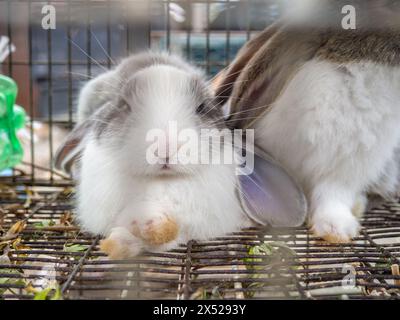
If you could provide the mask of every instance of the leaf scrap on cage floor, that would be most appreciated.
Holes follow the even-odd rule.
[[[11,187],[7,185],[3,184],[0,184],[0,193],[2,198],[15,199],[17,198],[17,194],[15,190]]]
[[[224,298],[224,294],[222,290],[220,289],[229,289],[229,283],[225,283],[227,284],[222,284],[213,286],[203,287],[205,286],[200,287],[190,296],[190,300],[203,300],[218,299],[222,299]]]
[[[15,223],[10,228],[5,234],[4,236],[0,237],[0,241],[4,241],[11,240],[17,238],[20,233],[26,228],[27,222],[24,220],[20,220]]]
[[[42,220],[33,224],[34,227],[43,231],[64,232],[70,232],[77,231],[80,229],[79,228],[73,225],[73,217],[72,213],[68,211],[61,216],[58,223],[57,224],[57,220],[47,219]]]
[[[37,200],[41,199],[40,195],[34,190],[33,190],[30,188],[26,188],[25,190],[26,196],[26,200],[23,206],[26,210],[28,208],[31,206],[32,200]]]
[[[66,187],[66,189],[65,187],[61,193],[61,195],[66,197],[70,196],[75,193],[75,188],[71,187]]]
[[[31,249],[31,247],[23,243],[21,238],[19,237],[12,241],[11,245],[14,250],[26,250]]]
[[[277,242],[264,242],[258,245],[248,247],[248,253],[249,257],[243,259],[246,264],[246,269],[263,269],[271,267],[275,264],[289,263],[288,258],[296,256],[296,252],[290,248],[285,244],[281,242],[275,241]],[[259,256],[261,258],[256,258],[251,256]],[[260,265],[263,261],[266,265]]]
[[[78,244],[65,244],[63,248],[63,251],[68,252],[82,252],[86,251],[89,247],[88,245]]]
[[[73,216],[71,212],[69,211],[65,213],[60,217],[60,224],[62,225],[69,226],[73,225]]]
[[[26,211],[24,207],[24,204],[20,203],[14,203],[10,204],[4,205],[0,208],[4,211],[5,211],[5,214],[13,214],[18,218],[24,218],[25,213]]]
[[[54,226],[55,224],[54,220],[48,219],[44,219],[46,220],[42,220],[38,222],[33,223],[33,225],[34,227],[39,229],[47,227]]]
[[[47,287],[42,290],[36,292],[34,298],[34,300],[62,300],[62,296],[60,287],[58,283],[55,282],[50,284]]]
[[[26,285],[25,280],[22,278],[18,278],[18,276],[22,276],[21,272],[15,269],[0,269],[0,273],[6,275],[11,275],[8,277],[6,276],[0,277],[0,285],[2,285],[2,287],[0,287],[0,293],[1,295],[6,294],[8,290],[10,293],[14,293],[14,292],[11,288],[16,286],[24,288]],[[10,288],[7,288],[8,285]]]
[[[10,250],[10,244],[7,242],[4,242],[0,243],[0,264],[4,265],[9,264],[11,264],[9,256]]]
[[[18,269],[10,268],[0,268],[0,285],[2,285],[0,288],[0,295],[6,294],[8,293],[12,294],[15,292],[11,289],[6,286],[12,287],[19,286],[25,287],[25,281],[22,277],[24,272]],[[11,245],[7,244],[3,252],[0,256],[0,265],[12,265],[9,255],[10,255],[10,246]],[[21,278],[17,277],[21,275]]]
[[[3,223],[4,223],[4,219],[7,213],[6,210],[4,210],[1,206],[0,208],[0,231],[1,231]]]

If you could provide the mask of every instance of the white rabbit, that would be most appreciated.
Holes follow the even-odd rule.
[[[146,137],[150,130],[158,128],[168,133],[170,122],[177,123],[178,129],[191,128],[199,136],[202,129],[225,129],[222,112],[212,104],[212,95],[201,72],[179,58],[165,54],[143,53],[126,59],[116,68],[89,82],[82,90],[78,107],[79,123],[59,151],[57,157],[58,166],[70,167],[79,153],[78,172],[77,208],[78,220],[85,230],[108,237],[102,243],[102,249],[115,258],[134,256],[142,250],[167,250],[191,239],[204,240],[238,230],[251,224],[237,195],[239,183],[236,174],[236,164],[205,164],[175,164],[170,161],[172,154],[157,149],[155,154],[161,162],[150,165],[146,156],[149,146]],[[272,183],[273,187],[287,184],[291,190],[298,190],[290,180],[284,178]],[[270,162],[264,167],[271,172],[286,173],[277,166]],[[176,137],[170,136],[165,145],[176,143],[180,148],[180,141],[172,141]],[[301,206],[299,216],[294,224],[303,223]],[[204,153],[211,145],[200,146],[200,154]]]
[[[346,242],[358,235],[360,224],[355,216],[364,211],[369,192],[385,197],[395,196],[399,187],[400,103],[400,9],[398,1],[370,0],[336,1],[335,0],[313,1],[309,11],[304,11],[306,16],[293,21],[284,18],[261,33],[245,46],[232,64],[220,77],[217,102],[223,104],[230,95],[231,116],[226,122],[233,128],[254,128],[256,144],[269,153],[287,169],[305,191],[310,210],[309,221],[315,234],[332,242]],[[354,30],[344,30],[341,26],[343,5],[353,5],[356,9],[358,27]]]

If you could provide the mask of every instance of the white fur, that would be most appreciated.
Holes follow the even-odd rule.
[[[398,164],[395,152],[400,140],[400,68],[378,65],[371,62],[355,63],[340,65],[330,62],[313,60],[304,65],[294,77],[268,113],[254,124],[256,139],[256,143],[269,152],[289,170],[302,186],[310,203],[312,227],[318,236],[331,237],[341,241],[346,241],[357,235],[359,224],[357,220],[352,214],[353,207],[365,201],[365,194],[373,188],[384,196],[394,193],[398,185]]]
[[[115,227],[130,227],[133,220],[137,220],[144,223],[153,218],[161,218],[164,212],[177,221],[180,229],[178,238],[176,242],[165,247],[155,248],[149,248],[162,250],[172,248],[178,243],[184,243],[190,239],[203,240],[233,232],[247,225],[235,194],[235,178],[234,167],[226,166],[209,166],[192,176],[162,177],[136,177],[132,176],[115,163],[115,158],[100,146],[90,141],[85,150],[82,160],[82,168],[78,193],[78,217],[83,228],[97,234],[109,235]]]
[[[114,70],[110,70],[94,78],[87,82],[80,92],[78,99],[78,103],[77,118],[79,124],[86,119],[97,109],[102,106],[105,102],[109,101],[112,96],[116,94],[120,79],[119,79],[118,75]]]
[[[139,70],[135,75],[136,80],[132,95],[125,97],[132,108],[132,112],[129,116],[125,140],[116,145],[116,141],[109,143],[104,139],[96,140],[94,136],[89,137],[81,159],[81,169],[78,190],[78,217],[83,228],[93,233],[112,237],[130,246],[132,256],[138,252],[136,244],[140,244],[141,249],[163,250],[172,248],[191,239],[201,240],[223,235],[248,225],[236,195],[235,165],[174,165],[175,174],[160,175],[160,165],[149,165],[146,159],[146,150],[148,146],[144,138],[148,130],[156,128],[166,129],[170,120],[176,121],[180,127],[200,130],[199,120],[194,107],[200,103],[189,88],[191,73],[172,66],[158,65]],[[145,225],[148,221],[163,218],[165,213],[176,221],[179,227],[179,234],[176,241],[157,247],[150,247],[129,232],[133,221],[138,221],[139,225]],[[91,86],[83,92],[89,95]],[[86,104],[78,107],[87,109]],[[80,101],[87,101],[84,96]]]

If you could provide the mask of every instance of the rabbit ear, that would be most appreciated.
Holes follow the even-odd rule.
[[[239,186],[239,197],[246,214],[254,221],[262,225],[267,225],[275,227],[296,227],[302,225],[306,219],[307,209],[307,203],[303,192],[294,180],[290,176],[284,168],[279,165],[271,157],[260,150],[256,150],[254,157],[254,171],[249,175],[242,175],[238,176]]]
[[[61,170],[66,172],[70,174],[72,166],[77,158],[81,153],[84,147],[87,136],[91,128],[91,125],[89,119],[76,126],[69,134],[66,138],[64,142],[60,145],[57,151],[55,156],[54,165],[57,170]]]
[[[81,90],[79,94],[78,104],[77,108],[78,112],[78,124],[69,134],[63,143],[61,144],[56,153],[54,161],[54,165],[56,169],[71,173],[71,169],[76,159],[81,153],[85,145],[86,138],[93,125],[93,121],[91,121],[91,117],[96,113],[98,117],[103,112],[98,112],[105,109],[105,105],[117,97],[117,89],[120,84],[120,80],[118,75],[115,70],[110,70],[100,75],[86,83]]]
[[[263,45],[276,33],[281,24],[275,23],[256,36],[255,38],[247,42],[243,48],[239,51],[237,57],[228,68],[221,71],[214,79],[218,80],[215,83],[217,88],[215,92],[217,97],[216,102],[219,106],[226,102],[231,94],[237,78],[238,78],[242,71],[250,60]]]
[[[222,104],[224,100],[230,98],[230,107],[229,128],[247,128],[270,108],[293,77],[306,62],[314,58],[327,36],[318,30],[301,29],[297,30],[289,26],[278,28],[279,25],[271,30],[267,28],[265,32],[271,31],[269,38],[258,38],[257,46],[253,45],[257,52],[249,51],[249,56],[239,56],[236,63],[231,68],[232,72],[228,74],[217,92],[216,103]],[[236,69],[240,69],[238,74]]]

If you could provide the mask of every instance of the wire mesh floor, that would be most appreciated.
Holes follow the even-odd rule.
[[[147,253],[133,260],[111,261],[99,249],[99,238],[80,232],[73,220],[73,189],[69,187],[27,187],[17,179],[12,185],[0,184],[0,298],[11,299],[191,299],[400,299],[400,278],[399,269],[400,247],[400,202],[387,203],[366,213],[362,220],[363,228],[359,237],[353,243],[336,245],[326,243],[312,236],[305,227],[289,229],[267,229],[253,228],[205,242],[190,242],[176,250],[165,253]]]

